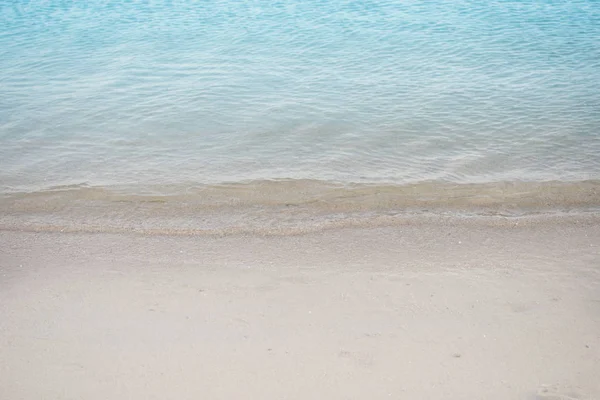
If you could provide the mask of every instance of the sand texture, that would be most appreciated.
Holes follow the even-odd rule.
[[[547,400],[570,399],[600,399],[600,225],[566,218],[545,223],[491,225],[434,223],[367,229],[345,229],[298,236],[265,237],[255,236],[207,237],[0,231],[0,399],[425,399]]]

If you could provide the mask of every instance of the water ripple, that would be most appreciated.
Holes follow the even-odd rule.
[[[97,185],[193,182],[210,183],[284,178],[408,184],[433,180],[466,183],[509,181],[571,181],[600,179],[600,3],[589,0],[541,2],[496,1],[332,1],[324,3],[315,0],[278,2],[240,1],[107,2],[11,1],[0,3],[0,190],[34,190],[56,185],[86,182]]]

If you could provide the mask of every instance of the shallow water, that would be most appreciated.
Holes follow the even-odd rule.
[[[559,1],[341,1],[236,1],[70,2],[52,1],[7,1],[0,3],[0,193],[36,192],[67,185],[103,188],[169,194],[174,185],[180,189],[231,182],[278,180],[319,181],[324,188],[336,184],[420,185],[457,183],[486,185],[496,182],[586,181],[600,178],[600,2],[589,0]]]

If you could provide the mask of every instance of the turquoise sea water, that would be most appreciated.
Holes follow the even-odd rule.
[[[0,193],[31,192],[67,185],[94,187],[180,187],[278,179],[407,185],[423,182],[464,183],[579,181],[600,179],[600,2],[593,0],[492,0],[488,1],[290,0],[124,1],[0,0]]]

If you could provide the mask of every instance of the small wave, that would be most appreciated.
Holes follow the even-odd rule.
[[[42,231],[131,232],[150,234],[295,234],[351,227],[366,227],[401,224],[410,221],[437,218],[473,218],[490,222],[519,218],[596,215],[600,212],[600,181],[564,182],[509,182],[482,184],[457,184],[438,182],[426,182],[410,185],[386,185],[344,184],[332,182],[307,180],[275,180],[271,181],[255,181],[214,185],[188,185],[121,187],[93,187],[82,185],[47,189],[38,192],[5,194],[0,197],[0,228],[38,230]]]

